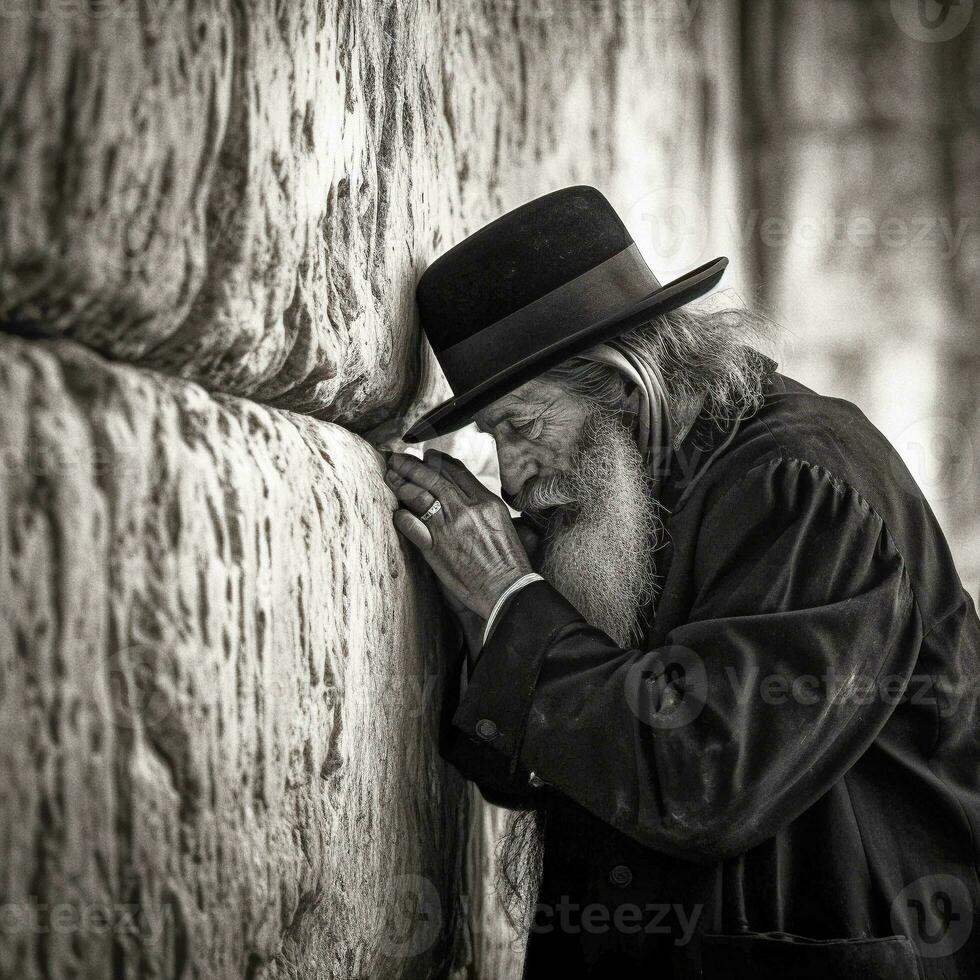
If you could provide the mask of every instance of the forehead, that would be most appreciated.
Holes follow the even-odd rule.
[[[534,416],[552,406],[560,406],[573,399],[571,394],[560,384],[539,379],[533,379],[474,413],[474,418],[480,428],[490,428],[505,419],[517,416]]]

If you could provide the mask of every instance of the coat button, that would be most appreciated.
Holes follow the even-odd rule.
[[[486,719],[480,719],[476,726],[476,731],[480,738],[487,740],[491,740],[498,735],[498,730],[497,726],[492,720]]]
[[[537,774],[532,771],[529,775],[529,782],[532,787],[538,788],[546,784]]]
[[[616,887],[621,888],[627,887],[632,881],[632,873],[628,866],[622,864],[613,867],[608,876],[610,883]]]

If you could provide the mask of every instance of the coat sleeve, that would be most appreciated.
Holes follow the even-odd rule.
[[[532,775],[524,766],[513,766],[483,738],[470,738],[451,721],[458,704],[458,679],[455,690],[450,691],[442,715],[440,738],[440,754],[467,778],[475,782],[482,796],[491,804],[513,810],[525,810],[535,808],[546,791],[531,782]]]
[[[463,675],[469,677],[466,662],[466,641],[459,628],[453,641],[458,652],[450,667],[441,714],[440,729],[440,754],[467,778],[475,782],[483,797],[492,804],[513,810],[533,809],[548,792],[527,769],[502,756],[484,737],[471,738],[451,722],[460,704]],[[520,528],[521,519],[514,519],[515,527]]]
[[[521,589],[498,622],[451,721],[471,742],[492,747],[511,774],[527,769],[613,827],[650,847],[685,859],[709,862],[741,853],[768,838],[810,806],[846,773],[879,733],[908,683],[922,634],[904,563],[881,519],[857,492],[823,469],[799,460],[778,458],[752,468],[709,509],[702,519],[693,563],[695,594],[688,621],[668,633],[656,650],[624,649],[591,625],[546,581]]]

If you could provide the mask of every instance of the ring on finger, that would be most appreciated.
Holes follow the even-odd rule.
[[[432,517],[442,509],[442,503],[437,499],[435,499],[432,504],[423,514],[419,515],[419,519],[423,522],[427,522]]]

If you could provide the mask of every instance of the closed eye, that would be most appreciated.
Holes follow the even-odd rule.
[[[530,438],[536,438],[540,435],[543,424],[540,417],[536,419],[518,420],[512,420],[511,424],[517,431]]]

